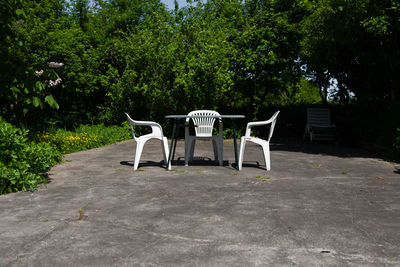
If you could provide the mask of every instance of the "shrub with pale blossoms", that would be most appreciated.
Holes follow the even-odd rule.
[[[59,68],[63,66],[65,64],[61,62],[60,63],[56,62],[49,62],[47,63],[50,68]],[[61,83],[62,79],[61,78],[57,78],[55,81],[51,80],[46,80],[45,82],[49,84],[51,86],[55,86]],[[44,71],[44,70],[37,71],[37,69],[34,73],[35,76],[39,77],[43,75]]]
[[[64,64],[65,63],[50,62],[48,62],[48,66],[51,68],[58,68],[63,66]]]
[[[57,78],[55,81],[49,80],[48,82],[50,86],[55,86],[61,82],[63,80],[61,78]]]
[[[35,76],[40,77],[43,73],[45,71],[41,70],[40,71],[36,71],[34,72]]]

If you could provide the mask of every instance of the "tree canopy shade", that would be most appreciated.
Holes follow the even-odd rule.
[[[301,58],[306,65],[308,74],[325,92],[325,98],[330,79],[335,78],[338,83],[334,98],[346,106],[351,100],[355,101],[356,107],[355,113],[358,131],[364,141],[391,144],[395,134],[395,128],[400,125],[400,108],[399,104],[400,82],[400,45],[399,41],[400,25],[400,2],[393,0],[384,1],[370,0],[340,1],[303,1],[302,4],[305,11],[305,15],[302,20],[303,37]],[[354,99],[351,99],[350,95],[354,93]],[[381,135],[377,132],[386,132]]]
[[[356,0],[354,1],[304,1],[303,5],[307,15],[303,19],[304,39],[302,47],[302,58],[307,65],[309,72],[321,86],[326,87],[332,77],[338,80],[338,90],[335,95],[340,101],[345,103],[349,101],[349,92],[353,92],[359,101],[374,102],[379,101],[396,100],[399,94],[400,64],[399,36],[400,28],[400,1],[382,1]]]
[[[143,119],[157,120],[168,113],[186,113],[191,110],[204,108],[244,113],[251,119],[262,117],[267,110],[276,105],[287,106],[300,104],[335,103],[347,107],[350,103],[357,114],[375,114],[376,121],[385,124],[388,132],[393,133],[400,124],[398,105],[400,81],[399,51],[400,3],[394,0],[311,0],[227,0],[189,1],[188,5],[170,10],[159,0],[75,0],[71,1],[59,0],[5,0],[0,3],[1,18],[0,55],[2,60],[0,76],[0,115],[8,120],[31,126],[55,124],[61,126],[73,127],[77,124],[91,122],[120,123],[126,110]],[[327,90],[332,79],[338,82],[333,101],[327,100]],[[61,67],[53,68],[50,62],[63,63]],[[389,123],[381,119],[391,113]]]

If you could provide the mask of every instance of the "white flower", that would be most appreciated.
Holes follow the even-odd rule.
[[[55,86],[59,84],[62,80],[61,78],[57,78],[55,81],[49,80],[48,82],[50,86]]]
[[[58,68],[63,66],[64,64],[65,63],[50,62],[48,62],[48,66],[51,68]]]
[[[34,74],[35,76],[40,77],[43,73],[45,71],[41,70],[39,71],[35,71]]]

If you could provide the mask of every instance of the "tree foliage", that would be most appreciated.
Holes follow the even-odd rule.
[[[304,8],[308,14],[303,18],[304,26],[304,37],[302,58],[307,65],[309,72],[320,85],[326,88],[333,77],[339,82],[336,96],[342,103],[348,103],[352,92],[359,101],[371,103],[378,101],[382,103],[388,100],[396,100],[399,94],[400,50],[399,36],[400,30],[400,3],[395,0],[380,1],[374,0],[339,1],[321,1],[304,1]]]
[[[75,0],[71,1],[59,0],[5,0],[0,3],[1,13],[0,53],[2,61],[0,75],[0,115],[17,124],[32,126],[55,124],[66,128],[85,123],[99,122],[108,124],[119,123],[124,119],[123,112],[128,111],[137,118],[161,120],[166,113],[184,113],[201,108],[214,109],[228,113],[244,113],[251,119],[265,118],[265,111],[278,105],[292,105],[303,103],[334,102],[344,106],[355,105],[356,114],[376,113],[375,120],[382,123],[392,135],[400,124],[398,106],[400,61],[399,40],[400,18],[400,3],[396,0],[293,0],[223,0],[189,1],[186,7],[169,10],[158,0]],[[60,68],[49,68],[49,62],[64,63]],[[42,70],[44,75],[37,77],[34,72]],[[50,82],[61,78],[55,87]],[[390,123],[383,120],[390,113]],[[359,124],[360,132],[367,126]],[[332,81],[337,81],[337,86],[331,87]],[[373,141],[378,136],[369,136]]]

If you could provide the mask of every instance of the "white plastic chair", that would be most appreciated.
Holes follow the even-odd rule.
[[[219,161],[219,165],[222,166],[223,164],[223,141],[222,130],[223,126],[221,118],[219,120],[219,136],[212,136],[214,123],[216,118],[208,118],[204,118],[187,118],[185,124],[185,165],[187,166],[189,161],[193,161],[194,150],[195,144],[195,140],[212,140],[213,142],[215,161]],[[218,112],[210,110],[197,110],[189,113],[188,116],[217,116],[221,115]],[[195,136],[189,135],[189,125],[190,119],[192,119],[195,129]]]
[[[242,168],[243,159],[245,147],[246,142],[249,141],[253,142],[261,146],[262,146],[263,150],[264,158],[267,170],[270,170],[270,154],[269,143],[272,136],[277,118],[278,115],[280,111],[278,111],[274,113],[274,114],[269,120],[263,121],[254,122],[250,122],[247,124],[245,136],[241,136],[240,150],[238,164],[238,169],[241,170]],[[252,137],[251,134],[251,128],[255,126],[262,126],[266,125],[271,124],[267,141],[256,137]]]
[[[127,117],[127,121],[131,131],[133,137],[136,142],[136,148],[134,162],[134,170],[137,170],[142,152],[144,145],[148,140],[153,139],[157,139],[162,141],[162,146],[164,161],[167,165],[168,154],[169,156],[168,142],[167,138],[163,136],[162,127],[158,123],[150,121],[138,121],[131,119],[129,115],[125,113]],[[136,137],[133,126],[148,126],[152,128],[152,133]],[[171,162],[168,167],[169,171],[171,168]]]

